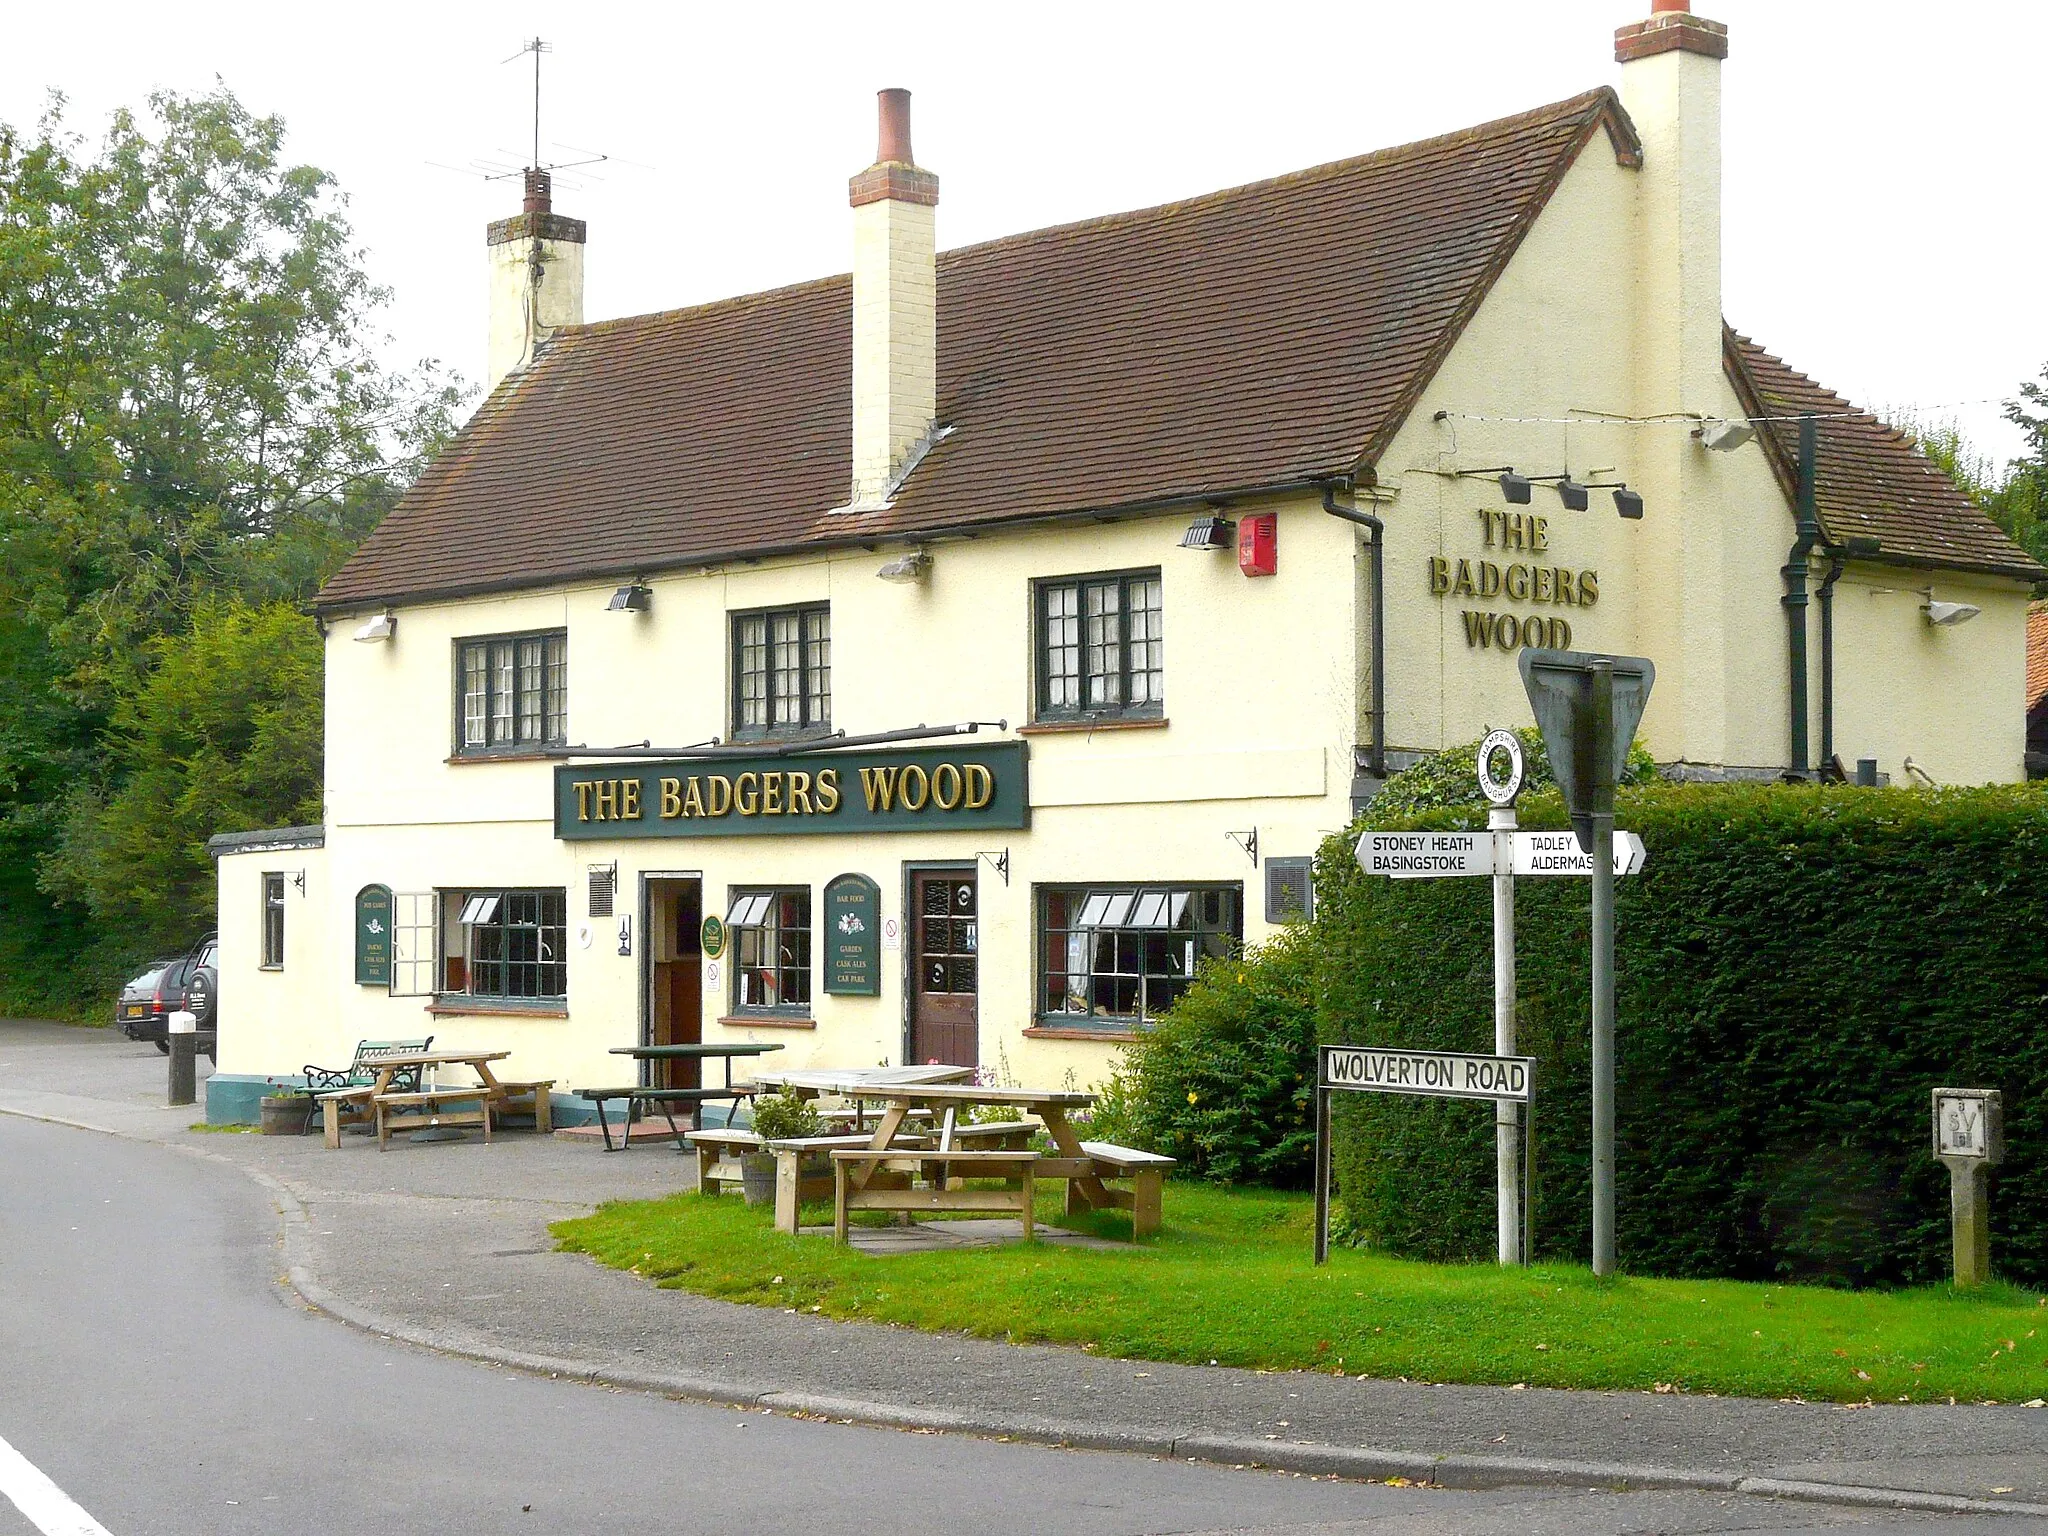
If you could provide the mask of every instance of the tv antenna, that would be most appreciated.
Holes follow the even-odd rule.
[[[541,87],[541,55],[553,52],[553,45],[536,36],[525,41],[517,52],[500,63],[511,63],[531,53],[533,60],[533,98],[532,151],[528,170],[549,172],[603,163],[611,157],[604,154],[595,154],[590,158],[569,162],[542,164],[540,125]],[[522,171],[509,171],[494,175],[486,175],[485,180],[503,179],[522,174]]]

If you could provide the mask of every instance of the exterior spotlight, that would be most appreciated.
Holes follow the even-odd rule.
[[[355,631],[352,637],[355,641],[363,643],[378,643],[390,640],[395,636],[396,616],[388,610],[383,613],[372,616]]]
[[[932,556],[920,550],[908,553],[888,562],[876,572],[877,576],[884,580],[901,583],[919,582],[929,576],[933,565]]]
[[[620,587],[613,593],[606,606],[607,612],[621,612],[644,613],[651,609],[652,589],[640,583],[632,583]]]
[[[1614,488],[1613,497],[1617,513],[1621,518],[1629,520],[1641,520],[1644,515],[1644,501],[1642,495],[1622,485]]]
[[[1586,511],[1589,506],[1589,487],[1576,482],[1565,476],[1558,481],[1556,488],[1565,507],[1573,511]]]
[[[1754,426],[1746,420],[1711,420],[1702,423],[1694,434],[1705,448],[1717,452],[1732,452],[1753,440],[1755,436]]]
[[[1931,625],[1945,627],[1962,624],[1978,616],[1981,610],[1976,604],[1936,601],[1930,599],[1921,610]]]
[[[1850,558],[1870,558],[1881,554],[1882,544],[1878,538],[1864,535],[1853,535],[1846,538],[1843,545],[1843,553]]]
[[[1498,483],[1505,501],[1514,505],[1528,505],[1532,499],[1532,486],[1529,479],[1510,470],[1501,474]]]
[[[1226,550],[1236,547],[1236,524],[1229,519],[1217,516],[1203,516],[1193,520],[1178,543],[1180,548]]]

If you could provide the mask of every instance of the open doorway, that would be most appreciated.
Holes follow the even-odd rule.
[[[646,876],[646,942],[644,949],[646,1043],[654,1045],[699,1044],[702,1038],[702,881],[698,876]],[[653,1086],[692,1088],[700,1086],[700,1063],[692,1059],[651,1063]]]

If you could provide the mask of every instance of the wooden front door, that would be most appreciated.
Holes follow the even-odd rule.
[[[976,873],[972,867],[963,870],[914,872],[912,883],[912,997],[911,1062],[918,1064],[936,1062],[964,1066],[978,1066],[978,895]]]
[[[651,891],[648,953],[651,972],[650,1045],[695,1044],[701,1042],[701,883],[696,880],[656,881]],[[700,1086],[700,1064],[695,1060],[673,1060],[653,1063],[649,1081],[658,1086],[681,1088]]]

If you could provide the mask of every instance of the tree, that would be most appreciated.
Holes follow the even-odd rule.
[[[304,800],[302,793],[245,784],[211,799],[201,785],[166,786],[161,750],[179,761],[240,762],[234,751],[194,759],[152,725],[154,677],[204,611],[220,645],[229,613],[304,601],[370,530],[450,430],[461,391],[431,363],[395,372],[379,361],[377,315],[387,296],[370,281],[329,175],[285,160],[282,122],[253,115],[222,86],[202,96],[157,93],[142,116],[119,112],[95,150],[66,128],[61,96],[31,132],[0,124],[0,903],[0,1006],[50,1006],[51,985],[100,985],[74,964],[89,909],[99,951],[135,954],[198,922],[211,900],[188,882],[162,907],[135,885],[140,850],[105,816],[121,806],[175,804],[224,818],[205,832],[246,828]],[[272,696],[251,682],[226,697],[251,710]],[[184,880],[198,824],[179,821]],[[305,714],[318,740],[318,687]],[[215,719],[218,743],[235,733]]]
[[[2001,494],[2001,505],[1993,511],[2003,528],[2041,562],[2048,565],[2048,366],[2043,367],[2039,382],[2022,382],[2019,398],[2006,402],[2005,417],[2026,433],[2029,446],[2027,455],[2010,466]]]

